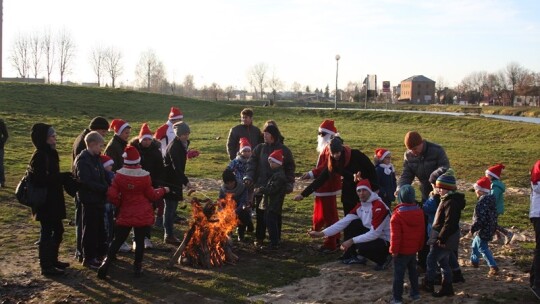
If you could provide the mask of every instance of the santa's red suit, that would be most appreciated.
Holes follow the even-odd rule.
[[[334,173],[314,194],[315,198],[314,203],[312,223],[312,230],[319,231],[330,226],[339,220],[336,200],[336,196],[341,193],[341,176]],[[318,177],[328,165],[328,161],[330,158],[330,150],[327,145],[319,155],[317,162],[316,167],[308,173],[311,178],[314,179]],[[334,135],[337,133],[333,120],[326,120],[319,126],[319,132]],[[323,245],[323,249],[336,250],[340,237],[339,233],[330,237],[326,238]]]

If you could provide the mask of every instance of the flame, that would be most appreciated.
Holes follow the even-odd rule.
[[[237,216],[235,211],[236,207],[236,203],[231,194],[227,194],[225,198],[215,202],[208,200],[202,202],[195,198],[191,200],[192,210],[192,218],[190,222],[190,229],[194,229],[192,236],[188,243],[183,255],[192,265],[205,267],[214,266],[220,266],[226,263],[234,263],[238,258],[230,249],[230,244],[229,235],[238,224]]]

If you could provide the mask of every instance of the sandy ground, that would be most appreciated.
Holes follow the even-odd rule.
[[[316,277],[306,278],[287,286],[272,289],[268,293],[249,298],[249,301],[280,304],[291,303],[389,303],[392,298],[392,291],[393,273],[392,268],[384,271],[374,271],[372,261],[365,265],[344,265],[337,261],[333,261],[320,266],[320,275]],[[517,242],[524,240],[530,240],[531,235],[516,234],[511,245],[503,245],[502,240],[492,243],[491,247],[501,271],[499,275],[492,277],[487,276],[489,269],[483,260],[479,268],[473,268],[469,262],[471,238],[467,236],[462,238],[459,256],[466,282],[454,284],[455,296],[450,298],[438,299],[433,297],[428,293],[421,291],[421,300],[417,303],[477,303],[481,300],[491,303],[497,302],[498,295],[511,292],[511,296],[507,295],[501,303],[535,303],[535,299],[528,288],[529,275],[515,265],[515,261],[507,254],[515,248]],[[412,302],[408,296],[410,286],[406,275],[403,300],[405,304]],[[463,224],[463,228],[467,228],[467,224]],[[436,290],[441,287],[436,286]]]

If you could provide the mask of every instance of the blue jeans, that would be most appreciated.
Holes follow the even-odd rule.
[[[427,257],[427,262],[426,279],[432,283],[435,279],[436,271],[439,266],[442,270],[444,280],[452,282],[452,271],[449,265],[449,258],[452,253],[451,250],[446,249],[435,244],[430,246],[430,251]]]
[[[0,148],[0,184],[4,184],[5,182],[5,178],[4,161],[4,148]]]
[[[163,220],[163,224],[165,232],[165,237],[170,236],[170,237],[174,236],[174,223],[178,204],[178,200],[169,199],[165,199],[165,203]]]
[[[419,295],[419,287],[418,280],[416,254],[410,255],[401,255],[401,254],[394,258],[394,268],[393,293],[393,299],[397,301],[402,301],[403,287],[405,271],[408,271],[410,284],[411,284],[410,294],[411,298]]]
[[[477,264],[479,263],[479,259],[480,255],[481,255],[490,267],[495,267],[497,266],[492,254],[491,250],[490,250],[488,245],[488,241],[484,240],[482,240],[479,236],[475,236],[472,243],[472,251],[470,259],[472,263]]]

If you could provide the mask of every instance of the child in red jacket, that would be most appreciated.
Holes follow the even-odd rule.
[[[394,267],[393,298],[391,303],[402,303],[402,296],[405,271],[408,270],[411,287],[410,292],[410,296],[412,300],[416,300],[420,299],[419,290],[416,255],[424,246],[425,226],[426,228],[422,209],[416,204],[414,188],[410,185],[404,185],[400,187],[398,195],[398,204],[394,209],[390,223],[391,234],[389,251],[394,259]]]
[[[116,218],[116,225],[114,229],[115,234],[112,243],[109,248],[107,256],[98,270],[98,277],[104,280],[112,260],[114,260],[117,252],[128,236],[133,227],[136,245],[135,253],[134,270],[136,277],[142,273],[142,263],[144,251],[144,240],[147,230],[154,224],[154,215],[152,202],[160,199],[169,191],[168,187],[153,189],[149,172],[142,169],[139,163],[141,159],[138,150],[132,146],[127,146],[123,155],[124,161],[124,166],[118,170],[110,188],[108,189],[107,196],[108,200],[116,206],[118,211]]]

